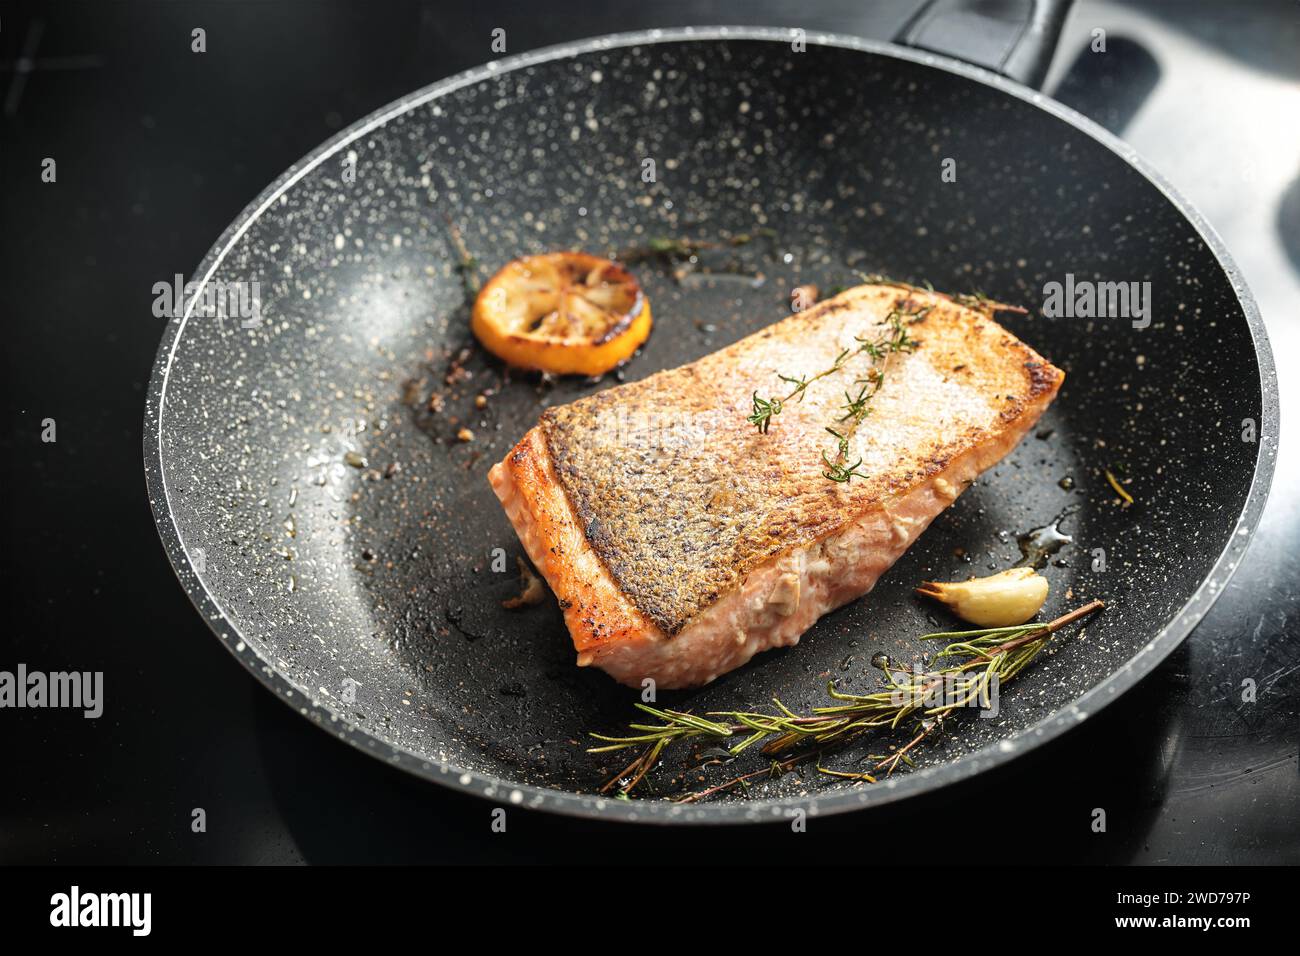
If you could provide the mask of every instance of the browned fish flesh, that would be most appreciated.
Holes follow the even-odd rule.
[[[977,477],[1015,447],[1054,398],[1065,375],[979,309],[935,293],[890,285],[863,285],[849,290],[694,362],[548,410],[488,476],[530,559],[558,598],[581,666],[595,665],[625,684],[640,686],[648,679],[665,689],[704,685],[768,648],[793,645],[820,616],[866,593],[935,517]],[[783,396],[791,389],[779,373],[798,379],[832,367],[846,348],[851,355],[835,373],[813,382],[773,417],[765,434],[749,421],[754,397]],[[915,348],[875,358],[858,350],[862,341],[880,341],[903,322]],[[856,429],[842,424],[848,402],[874,381],[874,367],[884,378]],[[837,462],[853,473],[846,482],[827,478]],[[829,426],[848,439],[846,458]]]

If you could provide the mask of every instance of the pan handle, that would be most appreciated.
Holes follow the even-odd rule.
[[[897,43],[953,57],[994,71],[1035,89],[1040,88],[1046,76],[1065,19],[1073,0],[928,0],[904,25],[895,39]]]

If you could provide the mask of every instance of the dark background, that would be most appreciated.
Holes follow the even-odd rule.
[[[0,711],[0,862],[646,861],[815,859],[854,862],[1300,863],[1300,654],[1296,642],[1300,612],[1300,463],[1285,437],[1271,500],[1248,556],[1225,594],[1187,642],[1135,691],[1055,744],[939,794],[859,814],[811,821],[806,835],[785,827],[673,832],[637,830],[510,810],[507,834],[490,832],[490,804],[423,784],[329,738],[271,697],[213,639],[175,581],[153,529],[140,461],[144,390],[165,320],[152,317],[153,283],[192,270],[221,231],[278,173],[331,134],[401,94],[491,58],[490,31],[506,28],[510,53],[615,30],[729,22],[797,26],[889,39],[916,2],[674,2],[577,5],[500,2],[100,2],[0,3],[0,311],[4,334],[4,583],[8,612],[0,644],[0,669],[104,670],[106,709],[98,721],[67,711]],[[1283,420],[1300,413],[1300,393],[1285,377],[1300,338],[1300,9],[1295,2],[1184,0],[1122,4],[1079,1],[1072,14],[1045,89],[1125,137],[1203,211],[1221,233],[1259,301],[1282,373]],[[1108,56],[1077,58],[1098,25],[1108,31]],[[208,52],[190,53],[190,30],[206,28]],[[57,183],[40,182],[42,158],[57,159]],[[58,442],[40,442],[41,419],[57,420]],[[206,809],[208,832],[190,832],[192,808]],[[973,840],[990,819],[1007,840]],[[1257,703],[1240,700],[1244,678],[1258,684]],[[1090,829],[1096,807],[1107,810],[1107,833]]]

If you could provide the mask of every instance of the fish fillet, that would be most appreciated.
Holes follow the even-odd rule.
[[[820,616],[866,593],[935,517],[979,475],[1013,449],[1055,397],[1064,374],[983,313],[937,294],[881,284],[851,289],[690,364],[550,409],[488,476],[529,557],[559,600],[581,666],[597,666],[628,686],[651,679],[663,690],[705,684],[771,647],[793,645]],[[908,316],[906,330],[918,347],[887,356],[883,385],[870,401],[870,413],[848,436],[858,475],[845,483],[827,480],[822,454],[836,462],[838,440],[826,428],[844,429],[845,393],[874,366],[870,355],[855,354],[834,374],[808,385],[802,399],[787,402],[763,435],[748,420],[754,391],[763,397],[789,393],[777,373],[807,377],[832,366],[841,352],[885,334],[895,309]]]

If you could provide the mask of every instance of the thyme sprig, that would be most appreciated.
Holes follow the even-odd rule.
[[[991,314],[1000,311],[1008,311],[1023,314],[1027,312],[1025,308],[993,299],[978,290],[968,293],[950,294],[938,292],[927,279],[919,285],[900,280],[878,273],[865,273],[857,272],[858,278],[865,284],[884,285],[905,290],[924,293],[940,297],[961,305]]]
[[[776,776],[806,761],[815,760],[818,771],[832,777],[875,783],[877,773],[892,774],[902,762],[914,766],[911,752],[925,740],[937,734],[954,711],[981,702],[986,705],[994,686],[1014,678],[1030,665],[1057,631],[1105,607],[1096,599],[1050,622],[927,634],[921,640],[948,642],[934,660],[952,659],[950,666],[928,669],[895,667],[884,661],[883,689],[867,694],[845,694],[828,682],[827,693],[837,703],[813,708],[810,714],[798,715],[775,698],[772,712],[722,711],[699,715],[639,703],[635,706],[661,723],[630,723],[628,736],[589,735],[602,744],[588,749],[591,754],[640,749],[637,758],[603,785],[601,793],[615,790],[621,795],[630,794],[656,765],[666,748],[677,741],[705,738],[720,741],[742,737],[724,751],[730,759],[755,746],[769,760],[766,766],[708,789],[679,797],[677,802],[695,802],[756,779]],[[878,729],[895,730],[909,718],[917,718],[917,731],[907,743],[886,754],[868,754],[873,763],[869,771],[852,773],[823,768],[820,757]]]
[[[821,452],[824,466],[823,476],[832,481],[841,483],[850,481],[852,477],[868,478],[867,475],[857,470],[862,463],[861,457],[851,465],[846,465],[849,453],[850,444],[848,436],[842,434],[827,426],[826,431],[836,438],[838,447],[837,458],[833,460],[828,457],[825,451]]]
[[[774,229],[763,227],[751,232],[739,233],[720,241],[664,236],[652,237],[643,245],[630,247],[620,251],[616,257],[627,265],[650,260],[658,260],[668,263],[690,258],[704,251],[740,247],[748,245],[758,237],[775,238],[777,234]]]
[[[909,291],[921,292],[948,297],[943,293],[937,292],[930,281],[923,279],[919,285],[896,279],[881,273],[864,273],[859,271],[855,273],[863,284],[891,286]]]
[[[839,372],[856,355],[867,354],[873,365],[844,392],[843,414],[836,419],[842,430],[826,429],[837,439],[837,450],[834,457],[822,450],[823,478],[844,485],[856,477],[867,479],[868,475],[861,470],[862,458],[850,462],[851,436],[871,412],[870,402],[883,386],[890,357],[899,352],[911,352],[920,344],[908,335],[907,326],[921,322],[934,307],[932,303],[907,311],[896,307],[888,315],[889,334],[879,339],[855,338],[857,346],[840,352],[829,368],[810,376],[778,374],[779,379],[793,387],[786,395],[761,397],[756,389],[752,394],[752,409],[746,420],[762,434],[768,434],[774,417],[781,414],[789,402],[804,399],[810,384]],[[970,294],[948,295],[936,292],[928,281],[922,286],[891,279],[881,274],[858,274],[864,283],[884,285],[941,298],[989,314],[1005,310],[1024,312],[1022,308],[995,301],[978,291]]]
[[[470,252],[459,227],[449,214],[445,216],[452,245],[457,254],[458,260],[454,268],[460,278],[466,302],[472,304],[480,289],[478,273],[479,262]]]
[[[786,395],[762,398],[755,389],[752,398],[753,410],[746,420],[762,434],[767,434],[773,417],[779,415],[790,401],[802,401],[812,383],[840,372],[855,357],[866,353],[873,362],[887,362],[888,357],[896,353],[914,351],[920,344],[909,335],[905,319],[914,322],[924,317],[931,307],[925,306],[913,311],[891,310],[885,319],[889,327],[887,334],[877,340],[854,336],[855,346],[843,349],[828,367],[813,375],[790,375],[778,373],[778,379],[793,387]],[[854,384],[861,386],[857,399],[845,391],[847,414],[838,421],[854,419],[859,423],[867,413],[867,403],[882,386],[884,378],[884,367],[872,367],[865,377],[857,379]]]
[[[861,456],[854,464],[848,464],[850,437],[870,412],[869,402],[882,387],[890,360],[896,352],[911,352],[920,344],[909,337],[902,319],[907,318],[912,325],[923,320],[933,306],[924,306],[909,312],[892,310],[887,318],[891,326],[891,334],[883,346],[878,342],[868,342],[856,339],[876,364],[868,371],[868,375],[855,381],[859,388],[857,397],[845,391],[845,414],[837,421],[849,423],[844,434],[826,428],[838,441],[837,459],[831,461],[823,450],[824,477],[838,483],[847,483],[854,477],[869,478],[858,469],[862,462]]]
[[[768,432],[773,417],[780,414],[786,404],[791,401],[802,401],[810,385],[841,370],[850,357],[862,350],[849,348],[840,352],[830,367],[812,376],[794,376],[778,373],[778,379],[794,387],[789,393],[781,397],[760,398],[756,390],[753,394],[753,412],[746,420],[755,425],[760,433],[764,434]]]

